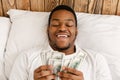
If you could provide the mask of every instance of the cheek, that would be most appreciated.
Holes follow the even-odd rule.
[[[50,28],[48,31],[48,35],[50,39],[53,39],[54,38],[55,30],[55,29]]]
[[[77,36],[77,30],[75,29],[71,29],[71,33],[73,37]]]
[[[71,40],[72,41],[74,41],[75,40],[77,35],[77,31],[73,30],[75,31],[70,32],[72,33],[71,37],[72,35]]]

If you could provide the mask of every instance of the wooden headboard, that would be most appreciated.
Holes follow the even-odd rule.
[[[120,15],[120,0],[0,0],[0,16],[7,16],[6,12],[10,9],[14,9],[12,8],[25,10],[36,11],[42,11],[47,12],[52,10],[50,9],[52,9],[56,6],[62,4],[68,5],[73,8],[76,12],[82,12],[98,14],[105,14],[116,15]]]

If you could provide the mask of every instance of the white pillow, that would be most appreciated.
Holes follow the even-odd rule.
[[[82,13],[77,13],[78,21],[78,36],[76,42],[79,45],[83,48],[88,48],[100,52],[98,51],[103,52],[103,55],[106,56],[112,72],[113,80],[119,80],[120,78],[120,68],[119,70],[120,64],[120,48],[119,50],[120,44],[120,30],[119,26],[120,26],[119,20],[120,22],[120,18],[119,16],[105,15],[101,15]],[[48,20],[49,13],[45,12],[34,12],[19,10],[15,10],[13,9],[8,12],[8,13],[10,16],[12,23],[12,27],[6,51],[5,60],[5,69],[7,76],[9,76],[11,68],[17,55],[22,51],[26,49],[30,48],[34,46],[38,46],[43,47],[47,46],[48,44],[47,38],[46,31]]]
[[[4,72],[3,68],[4,70],[3,66],[4,58],[4,53],[7,40],[10,27],[10,23],[11,25],[9,18],[4,17],[0,17],[0,80],[5,80]]]
[[[94,50],[98,52],[102,52],[105,57],[106,57],[111,70],[111,75],[112,73],[113,80],[119,80],[120,78],[120,16],[108,15],[103,15],[91,14],[83,13],[79,13],[77,14],[78,20],[78,33],[79,31],[77,42],[82,48],[88,48]]]
[[[48,19],[49,13],[47,12],[34,12],[19,10],[15,10],[13,9],[8,12],[9,16],[10,14],[10,20],[11,18],[12,25],[9,37],[8,42],[6,49],[5,58],[5,68],[6,76],[9,77],[10,72],[15,59],[21,51],[25,51],[23,50],[28,49],[35,46],[43,47],[46,46],[48,41],[47,40],[46,30],[47,26]]]

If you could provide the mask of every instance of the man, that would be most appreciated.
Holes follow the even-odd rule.
[[[60,5],[53,9],[49,17],[48,30],[47,28],[49,42],[50,46],[48,48],[42,49],[35,49],[28,51],[27,51],[18,57],[18,58],[14,65],[10,76],[10,80],[111,80],[110,72],[108,66],[104,57],[97,53],[90,50],[87,50],[81,49],[76,45],[74,44],[77,34],[77,20],[74,10],[69,7],[64,5]]]

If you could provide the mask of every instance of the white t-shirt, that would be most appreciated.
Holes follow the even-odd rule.
[[[110,71],[107,63],[104,57],[101,55],[91,50],[85,49],[87,50],[81,49],[78,47],[76,47],[76,52],[74,54],[68,55],[63,55],[65,54],[60,52],[54,51],[49,47],[48,48],[42,49],[36,48],[26,51],[19,56],[15,62],[15,65],[14,63],[13,68],[11,72],[9,80],[35,80],[33,79],[34,75],[34,70],[39,67],[39,66],[44,65],[45,60],[41,58],[41,55],[45,53],[46,54],[50,56],[50,55],[54,53],[58,55],[61,55],[62,53],[62,60],[64,63],[64,60],[73,60],[77,57],[76,56],[80,55],[81,59],[81,63],[78,65],[76,69],[82,71],[84,76],[84,80],[112,80],[111,77]]]
[[[0,80],[7,80],[5,77],[4,73],[4,69],[3,60],[0,59]]]

